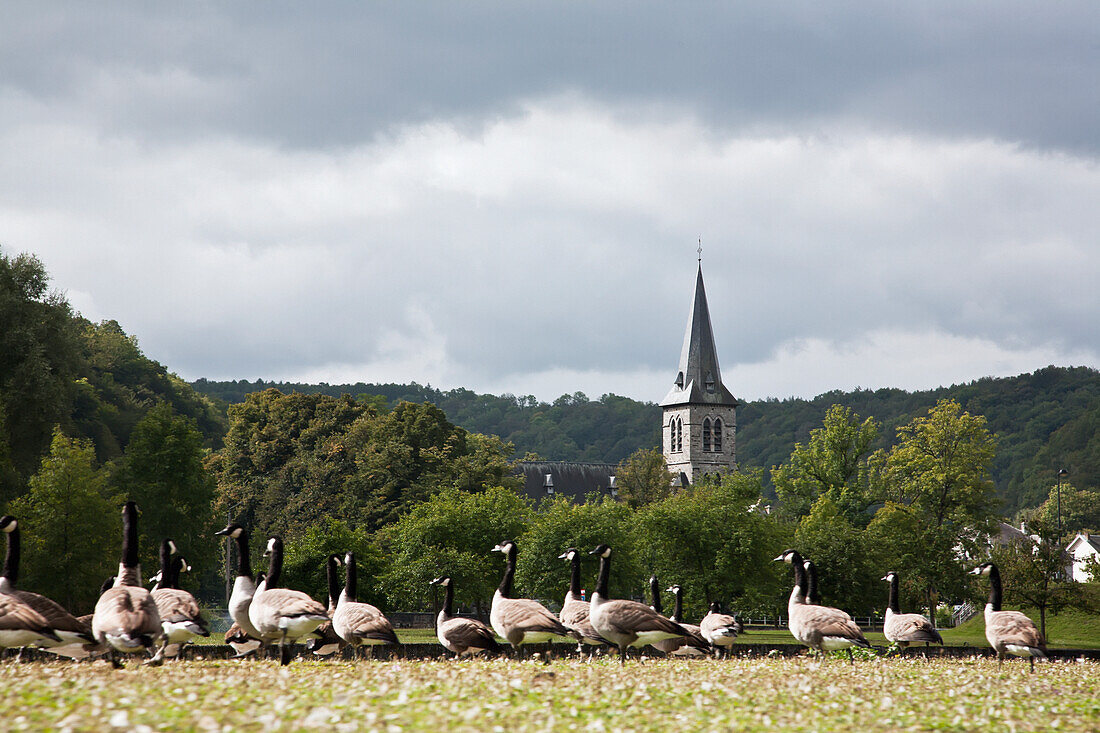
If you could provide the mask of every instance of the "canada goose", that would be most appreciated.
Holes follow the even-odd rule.
[[[590,618],[599,635],[618,646],[621,664],[625,664],[626,649],[631,646],[642,646],[662,640],[689,636],[689,632],[677,623],[659,614],[651,607],[635,601],[610,599],[608,589],[610,569],[611,549],[607,544],[601,544],[589,553],[600,556],[600,565],[596,588],[592,596]]]
[[[821,600],[818,590],[816,567],[811,560],[804,560],[803,565],[806,572],[806,583],[804,597],[806,604],[813,605],[820,605]]]
[[[727,655],[732,654],[732,647],[738,634],[743,630],[743,626],[735,617],[722,612],[721,604],[717,601],[711,601],[709,612],[701,621],[699,625],[701,634],[715,649],[720,654],[723,648]]]
[[[342,649],[345,643],[336,633],[331,620],[335,613],[340,593],[338,569],[341,563],[340,556],[331,553],[326,562],[326,577],[328,589],[328,601],[327,612],[330,620],[326,621],[319,626],[316,631],[307,636],[307,649],[317,656],[328,656]]]
[[[249,615],[249,607],[257,589],[258,581],[253,579],[250,561],[249,532],[239,524],[232,523],[223,529],[215,532],[215,535],[229,537],[235,540],[238,548],[238,563],[237,572],[229,602],[229,612],[231,617],[246,635],[257,640],[261,639],[260,633],[254,626]]]
[[[160,653],[162,657],[174,657],[179,655],[184,645],[197,637],[208,637],[210,633],[208,625],[196,600],[191,593],[179,588],[179,575],[181,570],[186,567],[186,562],[181,557],[173,557],[177,551],[175,543],[170,539],[164,539],[160,550],[161,566],[159,586],[151,592],[159,614],[164,637]]]
[[[581,636],[580,642],[585,645],[598,646],[604,646],[609,643],[596,632],[589,619],[590,611],[590,603],[583,598],[580,582],[580,552],[575,548],[570,548],[558,558],[566,560],[570,563],[571,574],[569,591],[567,591],[559,617],[563,625],[577,633]]]
[[[673,650],[671,654],[678,657],[693,657],[704,656],[711,651],[711,645],[702,635],[699,626],[683,622],[683,590],[680,585],[674,584],[665,590],[673,594],[674,602],[674,612],[669,618],[678,623],[690,634],[683,639],[676,639],[659,642],[653,646],[664,651],[664,644],[671,644],[680,643],[679,647]]]
[[[903,650],[914,642],[922,642],[943,644],[942,638],[931,622],[922,615],[914,613],[901,614],[899,603],[899,574],[890,570],[882,579],[890,584],[889,590],[888,605],[886,610],[883,631],[885,638]]]
[[[233,648],[236,653],[235,659],[246,656],[254,652],[262,646],[262,641],[249,636],[235,621],[225,633],[224,639],[226,644]]]
[[[491,551],[504,553],[506,560],[506,570],[492,600],[490,618],[492,628],[514,648],[522,650],[522,644],[548,642],[554,637],[570,637],[580,641],[581,634],[568,628],[543,605],[533,600],[511,598],[518,549],[514,541],[507,540],[496,545]]]
[[[132,653],[151,652],[164,633],[157,606],[150,592],[141,586],[141,571],[138,559],[138,506],[132,501],[127,501],[122,509],[123,531],[122,555],[114,586],[101,595],[95,606],[92,622],[93,635],[99,643],[109,647],[112,666],[118,669],[122,666],[118,659],[118,653]],[[160,664],[164,657],[156,656],[148,663]]]
[[[454,653],[460,658],[467,654],[472,655],[485,651],[496,654],[500,652],[501,648],[494,635],[493,631],[480,620],[453,615],[453,602],[454,590],[451,578],[446,575],[432,580],[430,584],[443,586],[445,590],[444,604],[437,617],[436,631],[438,640],[445,648]]]
[[[16,518],[8,515],[0,518],[0,530],[6,534],[7,548],[2,576],[0,576],[0,593],[9,595],[29,606],[41,616],[59,640],[43,639],[37,642],[40,646],[51,649],[55,653],[73,657],[84,657],[89,655],[83,646],[94,643],[90,623],[81,622],[58,603],[40,594],[17,589],[20,555],[20,532]]]
[[[800,642],[819,651],[828,651],[847,648],[850,662],[853,662],[851,646],[870,647],[862,632],[848,614],[838,609],[825,606],[806,604],[803,592],[806,587],[806,570],[801,556],[796,550],[787,550],[774,560],[790,563],[794,573],[794,585],[788,602],[789,630]]]
[[[370,604],[357,602],[357,570],[354,552],[347,552],[344,558],[345,568],[345,586],[338,599],[336,610],[332,618],[333,628],[339,637],[357,651],[359,647],[368,647],[372,652],[375,645],[399,645],[400,642],[391,624],[378,608]]]
[[[1031,619],[1019,611],[1001,611],[1002,595],[1002,586],[999,571],[993,562],[985,562],[973,570],[971,574],[988,576],[990,584],[990,593],[984,612],[986,637],[992,647],[998,652],[999,666],[1003,666],[1003,661],[1006,654],[1029,658],[1031,671],[1034,672],[1034,662],[1036,657],[1046,658],[1046,643],[1044,637]]]
[[[284,666],[290,663],[290,646],[299,638],[314,631],[328,618],[324,606],[303,592],[279,587],[283,563],[283,542],[280,536],[271,536],[268,541],[269,569],[264,582],[259,585],[249,607],[249,619],[265,643],[279,642],[280,664]]]

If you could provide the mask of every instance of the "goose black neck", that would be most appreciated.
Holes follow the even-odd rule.
[[[348,599],[354,601],[357,597],[357,572],[355,558],[351,552],[346,555],[345,594]]]
[[[162,573],[162,583],[163,587],[173,589],[179,589],[180,578],[184,563],[182,558],[177,557],[169,562],[169,568],[167,574]]]
[[[674,617],[678,622],[682,620],[683,616],[682,615],[683,592],[682,588],[678,588],[674,593]]]
[[[803,565],[805,584],[805,595],[807,603],[815,604],[819,603],[816,565],[811,562],[808,568]]]
[[[805,596],[807,588],[806,581],[806,573],[801,555],[793,551],[791,563],[794,577],[794,585],[800,588]]]
[[[896,574],[891,577],[889,587],[889,601],[888,606],[891,611],[896,614],[900,613],[899,596],[899,580]]]
[[[278,587],[281,576],[283,561],[283,543],[281,539],[276,537],[272,539],[270,552],[269,567],[266,579],[266,588],[270,589]]]
[[[445,595],[443,607],[443,612],[446,617],[451,617],[453,614],[453,599],[454,593],[453,586],[453,582],[448,582],[445,587]]]
[[[502,596],[506,598],[510,598],[512,593],[516,561],[516,551],[514,545],[507,553],[507,562],[504,575],[498,589]]]
[[[326,575],[329,601],[330,605],[334,605],[340,597],[339,576],[338,578],[337,564],[335,560],[335,556],[331,556],[326,563]]]
[[[652,576],[650,580],[651,602],[651,607],[659,614],[663,613],[659,585],[656,577]]]
[[[20,559],[20,531],[17,526],[7,533],[7,550],[3,570],[3,577],[6,578],[11,586],[15,586],[18,580],[18,571]]]
[[[992,610],[996,612],[1001,610],[1002,598],[1002,586],[999,571],[996,565],[991,565],[989,574],[990,592],[988,602]]]
[[[596,592],[605,600],[609,599],[609,594],[608,589],[611,559],[609,556],[601,556],[600,561],[599,571],[596,588]]]
[[[161,583],[162,587],[170,588],[172,569],[171,550],[169,540],[166,539],[162,541],[159,553],[161,576]]]
[[[580,571],[580,567],[581,561],[579,553],[572,553],[570,560],[571,571],[570,584],[570,592],[574,598],[579,598],[581,594]]]
[[[121,564],[126,568],[133,569],[138,568],[138,541],[137,508],[133,502],[127,502],[123,511],[123,540]]]
[[[237,575],[252,578],[252,573],[250,559],[249,536],[247,530],[241,530],[239,535],[235,538],[238,550],[238,570]]]

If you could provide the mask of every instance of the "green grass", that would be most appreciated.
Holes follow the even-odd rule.
[[[1046,626],[1048,646],[1053,649],[1065,648],[1086,649],[1100,649],[1100,616],[1074,610],[1064,610],[1056,616],[1047,613]],[[984,633],[984,615],[980,613],[959,627],[940,631],[946,643],[956,645],[967,643],[972,646],[988,646]],[[1025,613],[1039,625],[1039,613],[1032,609],[1024,609]]]
[[[1045,730],[1055,726],[1084,730],[1100,726],[1100,662],[1043,663],[1032,676],[1018,659],[1000,669],[992,659],[876,659],[857,662],[758,658],[727,660],[651,660],[642,665],[633,660],[622,670],[614,660],[558,660],[549,665],[508,660],[367,662],[297,660],[285,669],[270,661],[171,662],[160,668],[147,668],[132,660],[126,670],[114,671],[104,662],[89,664],[45,663],[0,665],[0,709],[6,730],[60,728],[79,730],[126,728],[217,730],[222,727],[245,731],[330,729],[339,730],[638,730],[642,731],[747,730]]]

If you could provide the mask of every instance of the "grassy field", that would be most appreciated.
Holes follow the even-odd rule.
[[[800,658],[631,662],[623,671],[615,661],[556,661],[549,665],[505,660],[329,663],[302,659],[281,670],[274,661],[176,662],[155,669],[131,663],[125,671],[112,671],[105,662],[90,664],[0,664],[0,709],[5,729],[258,730],[336,729],[513,731],[520,730],[849,730],[1044,730],[1056,727],[1095,730],[1100,724],[1100,662],[1041,663],[1033,676],[1019,659],[999,670],[993,659],[874,659],[850,665],[843,661]]]

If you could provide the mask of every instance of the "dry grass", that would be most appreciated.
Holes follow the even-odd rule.
[[[118,673],[104,664],[5,664],[0,667],[0,714],[7,730],[27,729],[250,730],[362,729],[417,730],[646,730],[909,730],[1044,730],[1057,727],[1093,730],[1100,726],[1100,663],[1082,661],[1040,664],[1035,675],[1026,674],[1026,664],[1014,659],[1000,671],[994,659],[926,660],[873,659],[851,666],[841,660],[763,659],[652,661],[620,668],[616,661],[559,660],[550,665],[505,660],[374,662],[297,661],[283,670],[271,661],[175,662],[158,669],[131,665]]]

